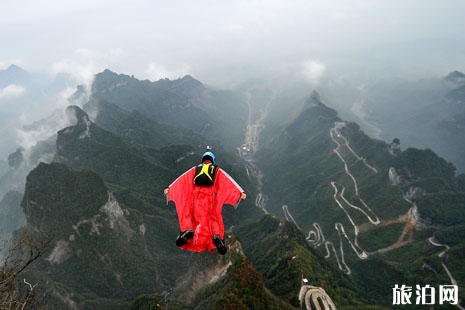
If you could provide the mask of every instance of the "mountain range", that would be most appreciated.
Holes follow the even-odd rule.
[[[177,309],[291,309],[300,307],[299,292],[306,282],[323,290],[339,309],[387,309],[392,307],[392,291],[395,284],[440,286],[457,282],[460,300],[464,297],[465,270],[463,266],[465,211],[465,174],[457,175],[455,166],[439,156],[431,149],[402,148],[402,131],[390,142],[371,138],[354,122],[344,120],[324,100],[317,90],[311,90],[304,100],[291,99],[258,81],[230,90],[215,90],[188,76],[176,80],[144,81],[106,70],[95,76],[90,95],[82,107],[72,103],[84,99],[83,88],[78,87],[66,111],[68,125],[28,151],[19,149],[9,157],[9,171],[0,179],[6,184],[28,164],[31,169],[24,181],[24,189],[6,190],[0,204],[2,218],[32,230],[44,232],[51,241],[42,256],[22,273],[30,282],[38,283],[50,306],[77,309],[140,309],[161,306]],[[225,255],[181,252],[174,243],[179,230],[175,208],[163,195],[163,189],[184,171],[198,163],[207,144],[212,146],[220,164],[246,191],[249,197],[236,209],[226,206],[223,211],[229,252]],[[464,99],[458,87],[446,97],[457,103]],[[454,83],[461,83],[459,72],[447,76]]]

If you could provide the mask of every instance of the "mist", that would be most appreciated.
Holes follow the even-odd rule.
[[[0,4],[0,28],[0,40],[5,43],[0,50],[0,72],[7,72],[13,63],[27,72],[17,80],[0,79],[0,128],[4,134],[0,144],[0,160],[5,158],[19,146],[28,149],[66,124],[60,115],[69,104],[68,97],[82,84],[89,94],[94,75],[106,69],[144,79],[155,81],[163,78],[176,79],[188,74],[207,85],[219,88],[232,88],[251,79],[266,79],[274,89],[297,88],[309,93],[316,88],[343,117],[360,122],[376,136],[376,125],[370,123],[360,102],[361,91],[365,85],[388,78],[402,78],[410,81],[427,78],[440,78],[454,70],[465,71],[465,42],[463,38],[465,2],[456,0],[392,2],[387,0],[375,1],[305,1],[265,0],[222,2],[204,0],[175,2],[139,0],[58,1],[48,0],[46,5],[30,0],[18,0]]]
[[[65,108],[71,104],[70,98],[79,85],[86,90],[90,90],[93,77],[93,73],[88,76],[92,77],[87,80],[87,76],[78,76],[61,72],[56,75],[45,75],[41,73],[29,73],[15,66],[11,66],[6,70],[0,70],[0,128],[4,135],[0,142],[0,158],[4,159],[19,147],[30,149],[39,141],[46,140],[60,129],[67,125],[66,117],[64,117]],[[83,105],[84,100],[72,104]]]
[[[218,2],[201,0],[194,3],[187,1],[166,2],[141,0],[97,1],[66,1],[47,0],[47,6],[30,0],[20,0],[0,5],[0,28],[9,30],[0,34],[1,42],[8,42],[0,52],[0,69],[14,63],[29,71],[81,70],[79,64],[87,63],[89,68],[107,68],[113,71],[134,75],[140,79],[177,78],[188,73],[207,84],[226,84],[249,78],[290,74],[289,67],[303,66],[310,61],[325,65],[327,74],[358,76],[394,75],[419,76],[444,74],[458,66],[463,66],[465,45],[462,34],[465,3],[456,0],[395,2],[389,1],[286,1],[281,0]]]

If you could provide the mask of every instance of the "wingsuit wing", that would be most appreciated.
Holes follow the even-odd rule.
[[[229,174],[222,169],[218,169],[214,185],[216,190],[216,198],[213,215],[212,224],[214,226],[218,222],[218,230],[220,238],[224,238],[224,227],[222,215],[222,209],[224,205],[230,205],[237,209],[240,201],[241,193],[244,192],[243,190]],[[211,229],[217,231],[214,227]]]
[[[194,186],[193,179],[195,175],[195,166],[184,173],[180,176],[169,186],[169,190],[167,200],[175,202],[176,210],[178,216],[180,231],[184,231],[188,229],[193,229],[191,221],[191,217],[193,205],[193,199],[194,201],[193,192]]]
[[[195,175],[195,167],[193,167],[175,180],[169,187],[168,200],[175,203],[181,232],[193,228],[195,237],[191,239],[181,248],[189,251],[200,252],[207,250],[211,252],[216,248],[212,241],[213,234],[217,234],[224,239],[224,226],[222,218],[222,211],[223,205],[228,204],[237,207],[243,190],[226,172],[218,168],[213,186],[203,187],[197,186],[193,184],[193,179]]]

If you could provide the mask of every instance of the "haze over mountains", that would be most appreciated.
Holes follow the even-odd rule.
[[[250,307],[260,304],[272,308],[296,308],[302,277],[308,278],[312,285],[323,287],[337,306],[346,309],[375,305],[388,308],[392,303],[391,294],[394,283],[439,285],[451,283],[445,267],[459,284],[459,296],[463,299],[463,237],[465,194],[464,175],[454,169],[463,165],[463,117],[465,103],[463,74],[459,72],[418,81],[380,81],[367,85],[328,81],[311,88],[304,84],[278,88],[263,80],[248,81],[230,90],[214,89],[190,76],[153,82],[106,70],[96,75],[91,87],[75,86],[65,105],[60,103],[55,112],[22,129],[41,142],[16,145],[5,161],[0,186],[2,197],[0,210],[9,223],[5,236],[19,225],[52,233],[50,247],[26,275],[41,283],[47,283],[44,289],[54,302],[74,308],[122,307],[167,302],[171,307],[201,309],[233,303]],[[175,177],[196,163],[206,145],[213,145],[220,164],[247,190],[249,198],[236,210],[225,206],[224,217],[230,233],[228,238],[229,254],[225,257],[207,254],[191,255],[176,248],[173,241],[177,233],[177,221],[173,206],[166,206],[162,191]],[[15,66],[1,72],[4,94],[29,89],[28,73]],[[438,256],[447,245],[447,263]]]
[[[414,81],[398,78],[373,79],[358,84],[357,80],[329,78],[319,79],[317,83],[308,85],[304,80],[284,83],[277,79],[270,81],[263,80],[259,83],[273,89],[274,95],[278,94],[286,100],[281,104],[289,107],[298,106],[311,89],[316,89],[329,106],[333,107],[347,120],[355,121],[372,137],[388,141],[399,137],[403,147],[431,148],[456,166],[459,172],[464,171],[465,167],[463,151],[463,114],[464,107],[462,91],[465,84],[462,72],[455,71],[446,76],[426,77]],[[49,126],[54,125],[54,128],[49,128],[38,122],[55,114],[62,114],[68,103],[68,99],[75,90],[77,81],[73,76],[62,74],[52,78],[46,75],[27,72],[15,65],[11,65],[7,70],[0,70],[0,99],[2,131],[7,133],[0,146],[1,167],[5,168],[5,160],[19,145],[28,148],[48,134],[54,132],[65,125],[66,118],[61,115],[53,121],[48,121]],[[81,107],[85,102],[89,94],[91,85],[81,85],[80,99],[76,102]],[[236,86],[233,90],[241,92],[248,87],[248,83],[257,83],[256,79]],[[218,113],[229,113],[219,108]],[[219,101],[225,96],[211,99]]]

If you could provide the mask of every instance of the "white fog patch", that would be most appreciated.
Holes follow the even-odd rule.
[[[375,138],[380,139],[381,135],[381,129],[377,127],[374,122],[370,121],[369,117],[365,111],[366,86],[363,84],[356,88],[359,93],[359,100],[354,101],[350,108],[350,110],[354,115],[358,117],[360,121],[362,126],[369,130],[370,134]]]
[[[65,127],[69,126],[69,122],[68,117],[65,116],[65,109],[57,109],[46,118],[33,122],[29,122],[29,117],[21,116],[21,120],[22,126],[16,129],[16,133],[17,139],[19,146],[27,150],[36,145],[38,142],[47,140],[52,137],[56,136],[57,131]]]
[[[75,109],[66,109],[65,112],[69,122],[70,126],[75,126],[78,122],[78,120]]]
[[[13,98],[18,97],[19,97],[25,93],[26,89],[22,86],[14,84],[10,84],[3,88],[0,88],[0,100]]]
[[[93,79],[94,81],[95,72],[103,71],[103,68],[96,64],[96,60],[99,56],[94,52],[87,49],[79,49],[75,51],[76,59],[65,59],[57,62],[53,64],[51,70],[53,74],[57,74],[64,73],[69,74],[77,85],[83,85],[87,86],[92,85]]]
[[[146,70],[147,75],[149,80],[153,81],[157,81],[166,78],[171,79],[175,79],[187,75],[192,74],[191,66],[188,64],[182,64],[181,68],[169,69],[162,65],[154,62],[151,62]]]
[[[38,143],[55,137],[58,131],[69,126],[76,125],[77,121],[76,116],[67,112],[67,107],[71,105],[76,105],[82,107],[84,103],[88,101],[89,94],[86,90],[77,100],[70,99],[77,89],[70,86],[55,94],[51,103],[47,106],[43,107],[37,111],[24,111],[19,117],[19,126],[15,130],[17,145],[23,149],[25,155],[29,154],[32,148]],[[89,85],[83,89],[90,89]]]
[[[309,60],[302,63],[302,74],[306,81],[311,84],[317,84],[323,76],[326,70],[326,68],[325,64],[317,61],[311,60]]]
[[[85,120],[86,128],[85,132],[80,135],[79,138],[80,139],[90,138],[91,135],[90,130],[91,121],[86,117]]]

